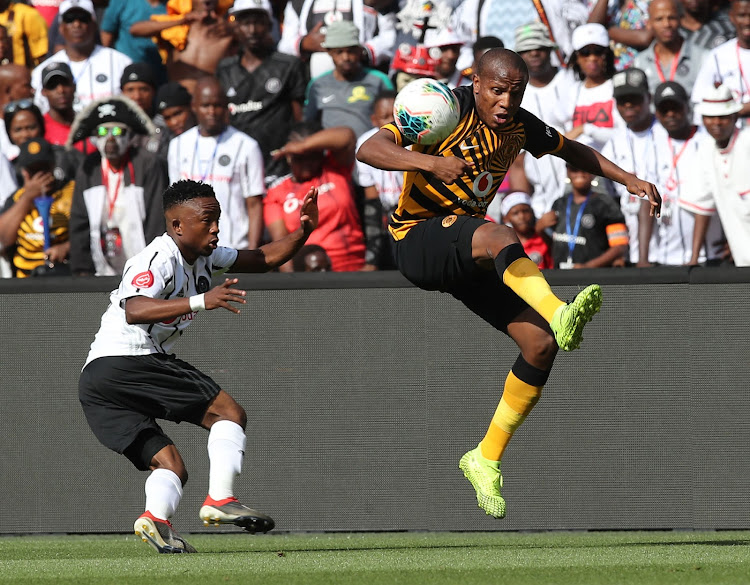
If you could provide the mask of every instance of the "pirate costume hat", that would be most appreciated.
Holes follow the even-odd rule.
[[[102,124],[116,122],[126,125],[133,133],[150,136],[156,132],[156,127],[145,112],[132,100],[122,95],[113,95],[93,101],[77,114],[72,125],[66,145],[67,148],[71,148],[73,144],[94,135],[96,128]]]

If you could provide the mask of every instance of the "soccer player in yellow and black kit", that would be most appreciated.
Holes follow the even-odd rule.
[[[454,132],[442,142],[431,146],[414,145],[411,151],[404,148],[409,142],[393,123],[385,126],[361,146],[357,156],[361,161],[384,170],[406,170],[403,190],[389,227],[395,243],[394,255],[400,271],[414,284],[426,290],[448,292],[497,329],[512,337],[521,351],[506,380],[502,397],[486,434],[477,447],[462,456],[459,466],[475,489],[479,506],[497,519],[505,516],[500,460],[512,436],[537,402],[551,369],[558,347],[570,351],[580,346],[583,327],[601,307],[601,289],[597,284],[585,288],[570,305],[558,299],[533,261],[528,258],[513,229],[484,220],[486,209],[516,156],[522,148],[537,157],[552,153],[576,167],[624,184],[630,193],[650,200],[652,215],[659,215],[661,199],[654,185],[629,174],[588,147],[566,138],[528,112],[519,107],[529,78],[525,63],[516,53],[505,49],[491,49],[481,59],[470,85],[453,90],[461,106],[461,118]]]

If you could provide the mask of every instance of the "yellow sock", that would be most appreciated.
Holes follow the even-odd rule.
[[[506,268],[502,275],[504,284],[512,290],[542,316],[550,324],[555,312],[560,306],[567,304],[555,296],[546,280],[535,263],[526,256],[515,260]]]
[[[500,461],[505,450],[513,434],[526,418],[540,398],[542,390],[542,386],[533,386],[521,380],[511,371],[506,380],[502,397],[494,415],[492,421],[484,438],[479,445],[481,454],[486,459],[492,461]]]

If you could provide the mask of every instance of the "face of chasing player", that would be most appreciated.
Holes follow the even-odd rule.
[[[508,67],[506,68],[498,68],[493,71],[483,75],[475,74],[473,81],[473,88],[475,95],[476,108],[480,119],[492,130],[497,130],[512,119],[519,110],[528,79],[526,73],[516,68]]]
[[[221,210],[217,199],[213,197],[199,197],[173,207],[167,211],[168,225],[172,236],[185,259],[192,264],[200,256],[209,256],[218,247],[219,221]]]

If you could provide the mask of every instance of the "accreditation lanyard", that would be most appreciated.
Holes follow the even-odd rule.
[[[746,92],[750,92],[750,86],[745,78],[741,60],[740,56],[740,52],[739,42],[736,43],[736,54],[741,81],[740,94],[740,102],[744,96]]]
[[[583,214],[589,199],[589,195],[587,195],[585,200],[580,206],[577,213],[574,226],[572,229],[570,224],[571,216],[571,211],[573,199],[573,193],[568,197],[566,213],[566,232],[568,236],[568,247],[569,251],[568,258],[568,263],[572,266],[572,260],[577,238],[579,231]]]
[[[654,51],[654,55],[656,67],[655,68],[658,76],[661,82],[663,83],[667,81],[674,81],[674,77],[682,55],[682,51],[685,45],[684,41],[677,55],[673,58],[668,80],[665,77],[663,73],[659,57],[655,49]]]
[[[676,154],[671,137],[668,136],[668,143],[672,157],[672,163],[669,176],[665,184],[667,191],[673,191],[677,188],[679,184],[677,180],[677,165],[680,158],[685,151],[696,132],[697,127],[694,127],[691,132],[690,136],[685,141],[681,149]]]
[[[215,137],[215,143],[213,152],[206,166],[205,174],[201,167],[202,167],[199,149],[200,139],[201,137],[199,132],[196,139],[194,154],[194,160],[198,167],[198,172],[201,182],[205,182],[212,170],[214,165],[214,162],[223,133],[223,131],[220,135]]]
[[[113,213],[121,188],[121,184],[124,174],[124,166],[115,172],[117,179],[114,188],[114,192],[110,195],[109,182],[109,175],[112,170],[108,160],[107,161],[104,157],[101,164],[102,168],[102,183],[105,188],[108,204],[108,221],[111,222]],[[128,156],[127,163],[130,172],[131,184],[134,180],[134,173],[132,164]]]

